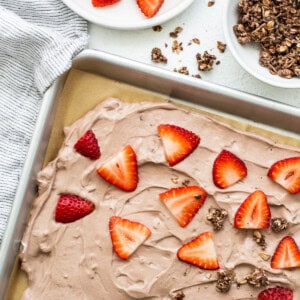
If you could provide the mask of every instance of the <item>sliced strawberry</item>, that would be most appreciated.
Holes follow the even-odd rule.
[[[159,195],[160,199],[167,207],[172,214],[176,219],[180,226],[183,227],[187,226],[201,207],[205,201],[207,195],[206,191],[202,188],[198,186],[187,186],[174,188],[160,194]]]
[[[293,268],[300,267],[300,251],[294,239],[290,236],[285,236],[279,243],[271,259],[271,268],[276,269],[280,269]]]
[[[181,161],[186,158],[189,154],[193,152],[198,145],[200,141],[200,137],[194,133],[181,127],[174,125],[164,124],[158,125],[158,131],[162,141],[164,148],[166,157],[168,162],[170,166],[173,166]]]
[[[116,253],[121,259],[126,260],[135,252],[140,245],[144,243],[144,242],[151,234],[150,229],[141,223],[122,218],[117,216],[110,217],[109,227],[113,248]]]
[[[191,241],[183,245],[177,252],[177,256],[180,260],[188,263],[203,269],[210,270],[215,270],[219,268],[218,260],[212,236],[210,232],[202,233]]]
[[[122,190],[129,192],[135,190],[137,186],[138,181],[138,177],[137,160],[135,152],[131,146],[127,145],[125,148],[97,169],[97,172],[103,179]]]
[[[137,0],[137,3],[142,12],[146,17],[150,18],[152,17],[158,12],[164,1],[165,0]]]
[[[213,178],[214,184],[218,187],[223,189],[228,187],[239,181],[247,176],[247,168],[244,162],[240,159],[234,154],[226,150],[222,150],[215,160],[213,167]]]
[[[75,150],[82,155],[89,158],[93,160],[100,158],[100,154],[101,156],[99,145],[94,133],[92,130],[88,130],[82,137],[78,139],[74,146]]]
[[[276,162],[271,166],[268,172],[268,176],[274,181],[283,187],[290,192],[290,193],[295,194],[300,192],[300,157],[290,157],[292,158],[287,158]]]
[[[264,290],[259,293],[258,296],[257,300],[293,300],[293,291],[287,288],[276,286],[277,287],[272,287]]]
[[[120,1],[121,0],[92,0],[92,3],[94,7],[103,7],[114,4]]]
[[[62,194],[59,198],[56,207],[55,214],[55,218],[56,222],[64,223],[68,223],[73,222],[86,216],[92,212],[96,206],[90,201],[75,195],[69,194]]]
[[[269,228],[270,224],[271,215],[270,208],[268,204],[266,195],[260,190],[256,190],[249,195],[240,206],[235,214],[234,223],[235,228],[250,229],[260,229]]]

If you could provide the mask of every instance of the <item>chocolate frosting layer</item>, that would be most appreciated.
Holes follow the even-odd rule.
[[[255,288],[243,283],[239,288],[234,283],[229,292],[220,294],[216,289],[217,271],[203,270],[178,260],[176,253],[181,246],[204,231],[212,232],[221,270],[234,269],[237,279],[241,280],[258,267],[265,270],[271,285],[281,285],[294,289],[294,299],[300,299],[300,269],[282,270],[272,270],[266,257],[271,256],[282,237],[291,234],[300,246],[300,194],[292,195],[267,177],[268,168],[277,160],[300,155],[299,149],[279,145],[253,134],[241,132],[198,113],[182,109],[168,103],[126,103],[112,98],[100,103],[97,107],[65,130],[65,140],[56,159],[49,163],[38,175],[39,195],[34,202],[29,223],[22,241],[23,248],[21,252],[22,266],[29,278],[29,284],[23,296],[23,300],[83,299],[81,300],[174,299],[182,292],[187,300],[202,298],[206,300],[255,298],[262,288]],[[288,229],[276,234],[271,229],[261,230],[266,239],[266,250],[262,249],[253,239],[253,230],[240,230],[233,228],[233,220],[236,210],[248,195],[257,189],[264,191],[270,204],[272,217],[285,217],[289,223]],[[128,193],[120,190],[109,184],[97,175],[96,168],[128,144],[132,145],[137,155],[139,176],[139,182],[136,190]],[[158,197],[159,193],[187,183],[191,185],[199,185],[207,191],[208,197],[188,227],[181,228]],[[113,251],[108,225],[109,218],[114,215],[140,222],[151,230],[152,234],[127,261],[121,260]],[[183,161],[173,167],[168,166],[157,128],[160,123],[168,123],[183,127],[199,135],[201,140],[196,150]],[[212,179],[212,167],[215,157],[224,149],[231,151],[244,161],[248,170],[247,177],[223,191],[215,186]],[[92,201],[96,208],[91,214],[73,223],[63,224],[54,221],[54,212],[58,198],[61,193],[71,193]],[[93,130],[99,142],[102,154],[99,160],[93,161],[74,151],[73,144],[89,129]],[[207,220],[208,210],[212,207],[219,207],[227,210],[228,216],[223,229],[216,232]]]

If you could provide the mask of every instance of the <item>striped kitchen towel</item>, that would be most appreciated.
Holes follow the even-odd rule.
[[[54,80],[71,66],[72,58],[87,46],[88,35],[86,22],[67,8],[61,0],[0,0],[0,245],[2,240],[8,220],[20,176],[44,93]]]

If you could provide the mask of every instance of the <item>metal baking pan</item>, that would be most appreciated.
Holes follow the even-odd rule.
[[[253,122],[258,126],[261,124],[281,133],[300,139],[300,109],[270,100],[241,92],[169,71],[116,56],[93,50],[85,50],[75,58],[72,67],[81,70],[95,73],[115,80],[158,93],[165,97],[181,100],[186,104],[196,105],[206,109],[225,114],[231,117]],[[45,94],[28,154],[20,180],[9,221],[0,251],[0,299],[4,299],[10,278],[18,253],[21,240],[29,213],[32,201],[36,193],[36,173],[41,169],[54,118],[57,104],[64,86],[68,73],[65,73],[57,80]]]

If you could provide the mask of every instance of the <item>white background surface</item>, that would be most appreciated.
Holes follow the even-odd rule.
[[[191,75],[199,73],[204,80],[268,98],[272,101],[278,101],[300,108],[300,89],[291,89],[277,88],[257,80],[241,68],[239,64],[235,61],[228,48],[226,49],[225,53],[220,53],[217,47],[217,41],[225,42],[222,25],[223,9],[223,2],[228,0],[216,0],[214,6],[208,7],[208,0],[195,0],[193,4],[185,11],[181,14],[173,19],[161,25],[163,29],[161,32],[154,32],[152,28],[132,31],[111,29],[92,24],[89,24],[89,31],[90,37],[89,48],[100,50],[172,71],[186,65]],[[203,53],[205,50],[217,56],[217,60],[221,62],[219,65],[215,65],[213,70],[208,72],[200,72],[197,70],[196,53]],[[178,54],[172,52],[172,45],[173,39],[169,35],[177,26],[181,26],[183,30],[178,36],[177,40],[182,43],[184,50]],[[153,63],[151,60],[151,49],[158,46],[168,59],[167,65]],[[193,38],[197,38],[201,41],[200,45],[194,44],[188,46],[188,44]],[[165,49],[165,43],[169,46]]]

